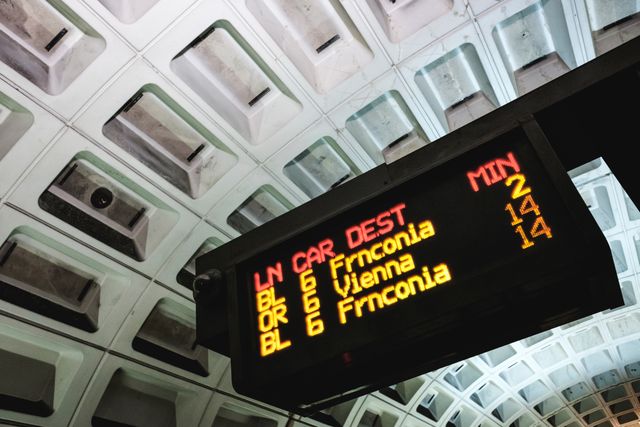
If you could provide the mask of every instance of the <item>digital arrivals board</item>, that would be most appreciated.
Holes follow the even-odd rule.
[[[535,122],[512,128],[488,141],[464,149],[429,147],[431,156],[450,159],[383,188],[375,195],[313,222],[312,209],[305,211],[311,223],[300,230],[285,230],[286,217],[274,228],[272,241],[250,241],[250,232],[231,255],[223,246],[204,256],[200,263],[223,272],[229,295],[231,355],[234,388],[244,394],[303,415],[345,399],[388,385],[622,303],[617,278],[606,242]]]

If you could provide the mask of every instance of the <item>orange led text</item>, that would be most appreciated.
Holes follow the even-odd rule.
[[[317,295],[316,291],[317,283],[315,278],[313,275],[313,270],[309,269],[300,275],[300,287],[302,294],[303,309],[306,315],[305,317],[307,336],[313,336],[318,335],[324,332],[324,323],[320,316],[320,300]]]
[[[260,344],[260,355],[264,357],[268,355],[284,349],[291,345],[291,341],[282,339],[280,333],[279,325],[288,323],[287,314],[287,307],[285,297],[277,297],[275,291],[275,287],[271,286],[261,291],[256,294],[256,303],[258,315],[258,328],[260,332],[259,342]]]

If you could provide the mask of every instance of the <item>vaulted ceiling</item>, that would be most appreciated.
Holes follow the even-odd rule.
[[[224,243],[382,163],[394,161],[608,51],[640,34],[640,0],[0,0],[0,374],[0,425],[55,426],[121,425],[160,426],[250,426],[325,425],[243,397],[232,389],[228,358],[195,345],[194,299],[189,286],[194,274],[194,257]],[[626,306],[593,315],[326,410],[325,419],[337,425],[365,427],[482,426],[600,426],[637,425],[640,421],[640,214],[602,159],[569,174],[610,244]]]

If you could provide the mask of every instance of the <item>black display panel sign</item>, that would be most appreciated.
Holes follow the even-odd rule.
[[[535,123],[529,123],[525,128],[517,127],[489,141],[461,152],[448,161],[404,181],[371,198],[308,227],[287,238],[275,238],[273,243],[261,242],[248,257],[237,256],[231,263],[224,246],[206,255],[203,264],[223,271],[229,285],[229,295],[233,384],[238,392],[304,415],[349,397],[391,384],[567,322],[622,303],[617,279],[606,241]],[[439,155],[437,147],[431,147],[434,157]]]

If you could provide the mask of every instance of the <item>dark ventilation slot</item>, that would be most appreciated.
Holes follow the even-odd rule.
[[[471,100],[476,96],[476,93],[472,93],[474,94],[469,95],[466,97],[450,106],[449,109],[453,110],[454,109],[460,106],[461,106]]]
[[[142,217],[146,211],[146,208],[141,208],[135,215],[128,224],[129,229],[130,228],[133,228],[138,222]]]
[[[446,427],[457,427],[457,423],[460,416],[460,411],[456,411],[448,421],[447,420]]]
[[[614,22],[604,26],[604,27],[600,30],[604,32],[616,27],[626,22],[633,20],[633,19],[637,16],[633,14],[628,16],[627,16],[620,19]]]
[[[514,71],[513,77],[515,85],[519,94],[523,95],[570,71],[570,67],[562,56],[557,52],[551,52],[546,55],[541,56],[532,60]],[[565,58],[571,65],[572,63],[571,58]]]
[[[340,39],[340,35],[336,34],[316,49],[316,53],[320,53],[336,42]]]
[[[401,136],[392,142],[387,146],[387,149],[391,148],[397,145],[408,138],[410,134],[408,133]]]
[[[216,27],[212,26],[207,29],[202,33],[198,36],[175,56],[174,59],[183,55],[189,51],[190,49],[195,48],[211,34],[215,31]]]
[[[0,249],[0,267],[2,267],[9,258],[13,252],[17,245],[17,243],[5,242]]]
[[[546,58],[547,60],[548,55],[544,55],[537,58],[521,67],[522,70],[525,70],[530,68],[541,62],[543,62]]]
[[[119,108],[113,116],[111,116],[107,122],[108,123],[112,121],[121,114],[129,112],[142,98],[145,93],[141,90],[137,91],[126,103]],[[108,138],[110,136],[105,134]]]
[[[330,188],[333,189],[337,187],[350,178],[351,174],[346,174],[337,181],[336,182],[332,184]]]
[[[251,107],[255,105],[256,103],[270,92],[270,88],[266,87],[268,88],[266,88],[258,94],[258,95],[248,102],[248,105]]]
[[[175,427],[177,423],[175,402],[157,396],[164,390],[158,390],[157,386],[147,383],[142,380],[126,374],[123,370],[119,369],[114,374],[100,401],[98,406],[92,418],[92,427],[123,427],[132,426]]]
[[[59,181],[58,184],[60,185],[64,185],[64,184],[67,180],[74,172],[77,167],[77,164],[75,164],[65,172],[63,171],[62,177]]]
[[[156,305],[133,340],[132,346],[135,350],[154,358],[177,367],[204,377],[209,376],[208,365],[208,354],[206,349],[196,344],[196,332],[194,322],[190,321],[185,314],[186,309],[177,303],[167,300],[161,300]]]
[[[144,92],[140,91],[129,100],[127,102],[117,114],[121,113],[122,112],[127,112],[143,97],[143,93]]]
[[[77,301],[82,302],[94,284],[93,280],[89,279],[84,286],[81,291],[77,298]]]
[[[603,26],[600,30],[594,30],[592,33],[596,55],[598,56],[640,35],[640,13],[635,13],[622,17],[613,22]],[[621,8],[613,13],[617,15],[625,8]]]
[[[193,40],[187,47],[184,51],[175,56],[179,56],[183,53],[192,48],[196,47],[211,34],[215,31],[216,27],[212,26],[206,30]]]
[[[51,51],[55,45],[59,43],[60,41],[68,31],[66,28],[63,28],[45,47],[46,52],[47,51]]]
[[[50,416],[55,411],[53,406],[55,387],[55,366],[51,364],[0,349],[0,397],[0,409],[43,417]]]
[[[196,148],[186,159],[188,163],[191,163],[196,156],[206,147],[204,146],[206,145],[202,144]]]
[[[72,326],[90,332],[98,331],[98,320],[100,300],[100,287],[92,278],[74,271],[64,264],[42,256],[37,251],[33,250],[17,241],[7,240],[0,248],[0,298],[13,304]]]
[[[146,209],[141,202],[118,188],[110,177],[84,160],[75,160],[66,167],[57,178],[38,199],[39,206],[44,210],[118,251],[138,261],[143,261],[147,255],[147,247],[149,219],[145,214]]]

